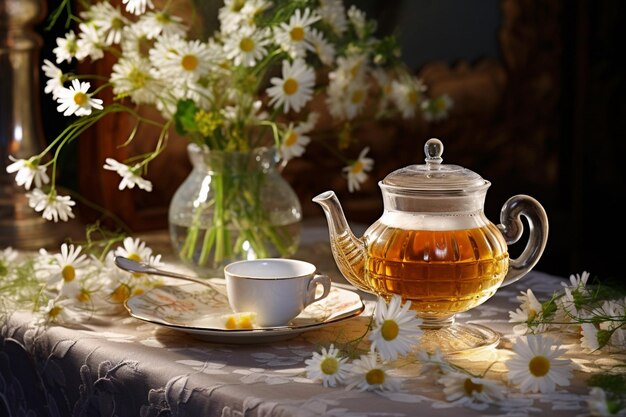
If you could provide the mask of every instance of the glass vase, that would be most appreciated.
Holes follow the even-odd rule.
[[[169,207],[169,232],[174,249],[182,261],[204,277],[223,276],[223,267],[232,261],[273,257],[288,257],[296,252],[300,241],[302,212],[299,199],[290,185],[280,174],[277,168],[278,157],[275,149],[262,147],[245,152],[210,150],[195,144],[188,144],[188,152],[192,165],[192,171],[174,194]]]

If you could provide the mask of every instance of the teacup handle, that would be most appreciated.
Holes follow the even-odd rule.
[[[536,265],[546,246],[548,234],[548,221],[546,213],[544,209],[538,201],[531,197],[526,195],[517,195],[512,197],[506,202],[502,208],[500,218],[501,223],[497,226],[501,232],[508,246],[509,245],[515,243],[519,240],[522,235],[524,227],[521,216],[527,217],[529,231],[529,237],[525,248],[518,258],[509,260],[509,269],[501,285],[504,286],[514,283],[525,275]]]
[[[306,305],[308,305],[318,301],[328,296],[331,286],[331,282],[330,278],[326,275],[320,274],[316,274],[309,282],[307,288],[307,294]],[[316,289],[318,284],[323,286],[323,293],[319,297],[315,297]]]

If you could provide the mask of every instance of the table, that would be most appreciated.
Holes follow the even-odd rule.
[[[419,364],[409,365],[393,371],[403,381],[402,392],[389,393],[348,391],[342,388],[327,388],[306,378],[304,361],[315,351],[337,339],[338,335],[359,334],[368,324],[367,314],[283,341],[270,343],[237,345],[208,343],[188,334],[141,321],[124,314],[95,318],[81,325],[70,327],[54,326],[43,332],[28,325],[29,312],[17,312],[2,324],[0,332],[0,416],[224,416],[362,416],[541,415],[566,416],[586,414],[587,378],[591,372],[625,361],[625,355],[588,354],[579,350],[575,342],[564,340],[569,355],[578,365],[571,386],[557,389],[554,394],[521,394],[511,387],[504,405],[490,406],[484,410],[461,406],[446,401],[441,387],[431,375],[419,375]],[[560,287],[563,278],[532,271],[518,283],[500,289],[495,296],[479,307],[460,316],[457,320],[481,323],[502,333],[502,342],[487,357],[464,360],[467,367],[485,367],[489,360],[507,352],[512,334],[512,325],[508,323],[508,311],[519,306],[515,298],[520,291],[530,287],[543,299]],[[305,229],[306,238],[296,257],[314,262],[335,281],[342,280],[331,256],[327,234],[322,226]],[[504,369],[500,360],[489,372],[496,378],[503,376]],[[363,295],[370,313],[374,303],[373,298]]]

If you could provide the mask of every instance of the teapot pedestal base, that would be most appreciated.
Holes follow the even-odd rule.
[[[437,328],[422,327],[423,334],[420,340],[419,349],[433,352],[438,349],[447,356],[456,355],[468,356],[476,354],[482,351],[496,347],[500,340],[500,334],[484,326],[476,324],[456,322],[448,326]]]

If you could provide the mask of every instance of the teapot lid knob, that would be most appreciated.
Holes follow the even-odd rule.
[[[431,138],[425,143],[424,147],[424,151],[426,156],[425,161],[428,165],[433,164],[441,164],[443,160],[441,156],[442,156],[444,148],[443,143],[439,139],[435,138]]]

